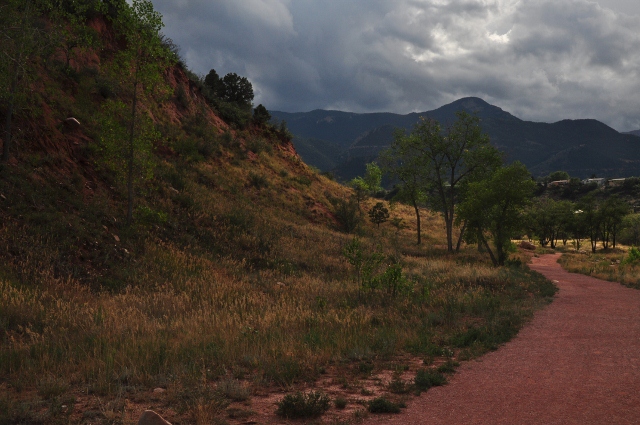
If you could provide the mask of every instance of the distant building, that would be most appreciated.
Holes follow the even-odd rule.
[[[582,180],[583,185],[584,184],[588,184],[595,183],[600,187],[604,186],[605,182],[605,179],[603,178],[590,178],[588,179]]]
[[[623,185],[626,179],[624,178],[615,178],[617,179],[612,179],[608,180],[607,185],[610,187],[614,187]]]

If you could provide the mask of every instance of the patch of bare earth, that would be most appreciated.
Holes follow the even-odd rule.
[[[627,288],[622,285],[563,271],[557,261],[559,254],[534,257],[530,267],[556,282],[560,290],[552,304],[536,314],[533,320],[509,343],[477,360],[463,364],[448,385],[431,389],[420,397],[412,399],[403,413],[398,415],[370,416],[366,423],[407,424],[640,424],[640,291]]]

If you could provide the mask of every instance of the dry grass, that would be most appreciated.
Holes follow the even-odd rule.
[[[624,260],[627,256],[627,248],[622,247],[614,250],[583,253],[565,252],[559,261],[563,268],[571,272],[587,275],[610,281],[617,282],[629,287],[640,289],[640,265],[638,262],[625,264]]]
[[[42,279],[38,285],[12,283],[6,279],[0,282],[3,337],[0,353],[0,373],[14,395],[31,386],[47,387],[46,394],[64,393],[71,388],[85,388],[92,395],[112,397],[127,388],[148,388],[171,385],[182,398],[202,401],[185,405],[185,411],[200,412],[212,403],[219,412],[225,405],[194,391],[183,392],[202,376],[206,387],[217,380],[225,398],[246,397],[249,391],[244,385],[261,386],[274,384],[286,388],[315,379],[326,365],[365,360],[381,361],[405,352],[431,359],[460,351],[462,359],[472,357],[494,347],[512,335],[538,304],[541,284],[521,269],[495,269],[471,249],[455,256],[434,248],[415,246],[410,210],[398,205],[392,213],[405,219],[410,227],[397,233],[388,225],[379,230],[365,225],[362,236],[369,250],[380,249],[391,256],[396,249],[421,255],[403,256],[404,271],[413,283],[412,293],[391,299],[383,292],[374,290],[364,293],[355,285],[351,269],[340,250],[352,237],[319,225],[275,219],[268,222],[278,238],[268,256],[287,260],[285,269],[253,267],[233,256],[212,257],[160,239],[148,242],[127,288],[119,293],[91,291],[73,280]],[[425,227],[430,230],[429,240],[442,237],[441,223],[433,216]]]

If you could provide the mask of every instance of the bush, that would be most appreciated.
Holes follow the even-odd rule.
[[[277,403],[278,407],[276,414],[286,418],[311,418],[320,416],[330,408],[330,399],[325,393],[313,391],[306,394],[300,392],[286,395],[281,401]]]
[[[446,384],[446,380],[445,376],[441,373],[437,371],[427,369],[423,369],[418,371],[414,379],[414,383],[418,390],[425,391],[434,386],[441,386]]]
[[[350,200],[338,199],[331,200],[334,206],[334,214],[340,225],[342,231],[346,233],[351,233],[356,230],[361,220],[359,207],[357,201],[353,198],[348,199]]]
[[[400,413],[400,404],[390,401],[383,397],[379,397],[372,400],[368,403],[368,411],[372,413]]]
[[[629,251],[628,252],[627,256],[622,262],[622,264],[631,264],[640,262],[640,250],[636,247],[631,247]]]

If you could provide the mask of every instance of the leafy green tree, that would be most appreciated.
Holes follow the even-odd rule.
[[[599,210],[599,206],[595,197],[592,193],[590,193],[579,200],[577,207],[580,212],[576,217],[580,220],[579,224],[581,230],[585,236],[589,238],[592,252],[595,253],[597,248],[597,243],[601,235],[601,222],[602,216]]]
[[[7,162],[10,158],[13,141],[12,127],[14,114],[24,106],[29,96],[28,88],[36,73],[35,59],[43,52],[47,39],[43,23],[40,18],[42,7],[41,3],[34,0],[5,0],[0,5],[0,38],[1,42],[0,65],[0,102],[4,110],[4,125],[2,162]]]
[[[628,214],[630,209],[628,204],[616,195],[614,195],[605,200],[600,207],[599,213],[601,217],[600,223],[601,225],[601,232],[604,248],[608,249],[611,242],[613,247],[616,248],[616,238],[620,229],[624,217]]]
[[[442,212],[445,223],[448,250],[453,252],[453,230],[456,213],[456,205],[461,201],[462,191],[466,184],[479,178],[488,171],[494,170],[502,161],[500,153],[490,144],[488,136],[481,131],[479,118],[462,111],[456,114],[457,120],[442,132],[440,124],[433,120],[421,118],[409,136],[402,136],[394,142],[407,146],[406,152],[414,157],[407,163],[422,169],[415,176],[419,178],[420,190],[427,194],[433,206]]]
[[[354,190],[355,197],[359,208],[362,201],[372,194],[382,189],[381,186],[382,172],[378,165],[375,162],[366,164],[366,169],[364,177],[357,177],[351,180],[349,184]]]
[[[394,135],[394,140],[389,149],[382,152],[379,156],[384,172],[389,174],[394,179],[398,181],[399,192],[394,196],[394,201],[406,202],[413,206],[416,217],[417,227],[417,244],[421,245],[421,223],[420,206],[426,202],[427,196],[426,189],[428,186],[427,174],[425,169],[420,161],[421,156],[418,141],[413,137],[408,137],[401,131],[397,131]]]
[[[623,218],[622,225],[621,237],[621,241],[626,244],[634,246],[638,246],[640,243],[640,214],[636,213],[632,213],[634,214],[629,214]]]
[[[569,232],[568,229],[568,224],[572,217],[574,209],[573,204],[567,201],[558,201],[548,198],[545,198],[536,200],[528,210],[526,216],[527,228],[531,236],[536,235],[542,247],[550,244],[551,248],[555,248],[560,237],[565,241]]]
[[[221,96],[223,100],[241,105],[250,106],[254,96],[253,88],[252,85],[246,77],[242,77],[234,73],[227,73],[222,80],[222,92]]]
[[[512,236],[521,229],[524,222],[524,208],[528,205],[536,185],[525,166],[518,161],[508,166],[498,168],[490,178],[469,184],[469,196],[460,204],[457,221],[466,220],[470,231],[466,233],[465,239],[469,242],[480,242],[486,248],[495,266],[504,265],[507,258]],[[495,250],[495,254],[488,243],[488,238],[492,240]]]
[[[127,45],[117,53],[112,71],[119,79],[122,87],[127,93],[131,99],[129,115],[125,122],[117,121],[128,128],[128,136],[124,139],[103,139],[105,145],[119,143],[123,140],[127,140],[128,153],[127,158],[127,187],[128,199],[127,222],[131,224],[133,217],[134,191],[134,174],[136,167],[136,148],[146,147],[150,149],[148,143],[138,143],[137,140],[147,140],[154,133],[144,133],[140,131],[147,127],[138,125],[141,121],[138,102],[141,97],[152,95],[163,82],[163,72],[169,64],[173,56],[162,43],[160,31],[163,26],[161,15],[153,9],[153,4],[148,0],[132,0],[131,6],[126,3],[121,3],[113,25],[125,41]],[[111,125],[115,125],[116,121],[111,121]]]
[[[380,225],[388,220],[390,216],[389,212],[382,202],[377,202],[370,210],[368,213],[371,222],[375,223],[379,227]]]

